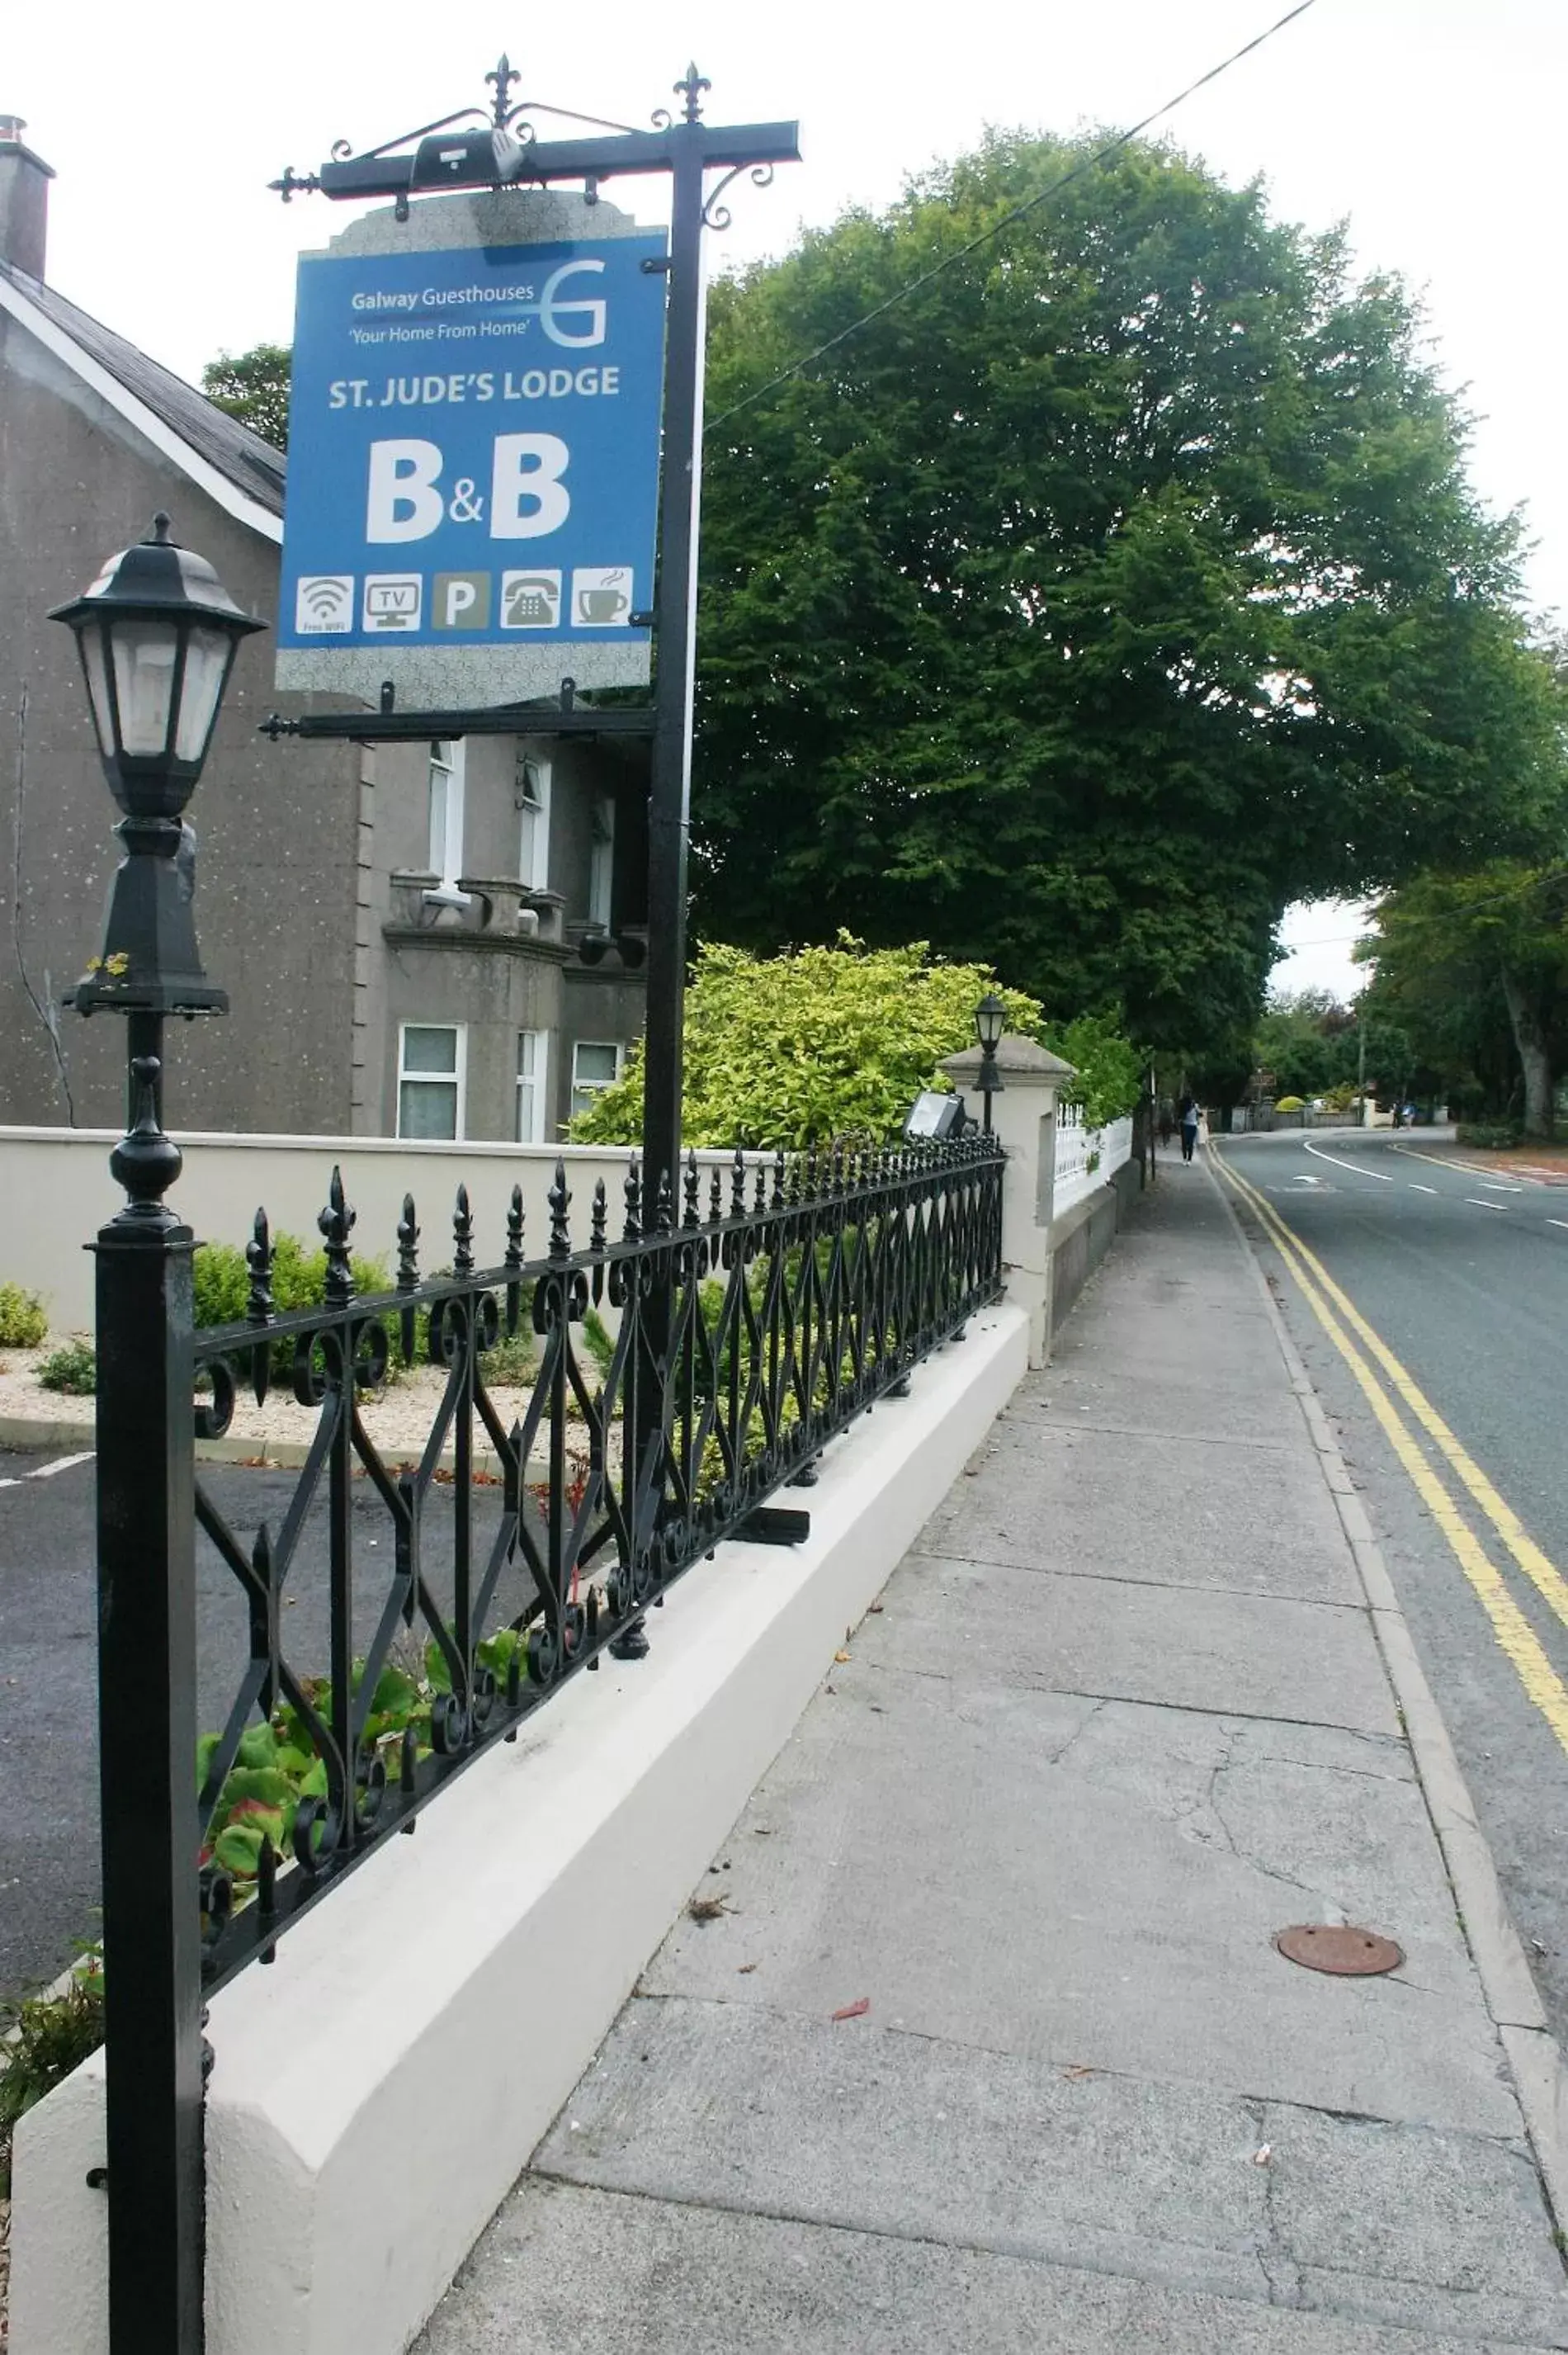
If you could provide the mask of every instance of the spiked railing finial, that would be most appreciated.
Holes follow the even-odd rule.
[[[268,1218],[264,1207],[259,1207],[255,1214],[252,1238],[245,1249],[250,1279],[247,1310],[248,1321],[265,1325],[274,1313],[271,1285],[273,1253]]]
[[[456,1193],[453,1219],[453,1274],[461,1280],[472,1274],[474,1264],[472,1243],[473,1224],[466,1184],[460,1184]]]
[[[547,1198],[551,1217],[548,1252],[553,1260],[570,1256],[568,1213],[571,1198],[567,1184],[564,1159],[558,1158],[556,1167],[555,1178]]]
[[[334,1164],[330,1183],[328,1202],[318,1216],[318,1227],[323,1237],[327,1264],[324,1292],[328,1305],[343,1305],[353,1298],[355,1288],[351,1257],[350,1235],[357,1216],[346,1200],[340,1167]]]

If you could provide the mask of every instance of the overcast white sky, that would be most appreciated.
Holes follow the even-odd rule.
[[[294,255],[341,226],[341,209],[310,198],[283,208],[263,185],[286,165],[313,168],[340,136],[360,149],[486,94],[482,76],[504,46],[524,72],[524,94],[640,124],[693,56],[712,81],[714,120],[800,119],[805,159],[763,194],[745,189],[714,262],[773,251],[850,203],[884,204],[909,173],[972,144],[988,123],[1056,129],[1137,121],[1285,11],[1278,0],[971,0],[959,11],[909,0],[613,1],[547,13],[473,0],[273,0],[264,11],[217,8],[210,0],[79,0],[69,9],[12,3],[0,54],[0,107],[27,119],[29,143],[55,166],[48,277],[68,296],[192,379],[217,351],[291,337]],[[1263,173],[1277,214],[1319,229],[1348,215],[1361,261],[1401,272],[1423,293],[1443,368],[1477,417],[1472,474],[1493,507],[1528,507],[1532,602],[1568,613],[1568,457],[1560,417],[1565,334],[1557,272],[1568,0],[1317,0],[1309,12],[1180,110],[1166,129],[1232,183]],[[1352,912],[1322,908],[1292,911],[1291,930],[1311,943],[1276,979],[1350,990]]]

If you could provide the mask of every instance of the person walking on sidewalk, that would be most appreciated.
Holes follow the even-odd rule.
[[[1179,1106],[1182,1158],[1184,1162],[1191,1163],[1193,1158],[1200,1117],[1200,1108],[1190,1091],[1183,1094]]]

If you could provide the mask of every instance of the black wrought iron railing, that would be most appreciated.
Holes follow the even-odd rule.
[[[222,1434],[245,1388],[262,1402],[276,1384],[316,1413],[306,1457],[272,1518],[251,1525],[255,1483],[198,1466],[196,1519],[243,1599],[243,1672],[214,1706],[199,1758],[205,1976],[213,1987],[260,1954],[385,1838],[403,1830],[454,1774],[628,1634],[690,1565],[733,1534],[779,1534],[764,1499],[810,1469],[823,1446],[1001,1290],[1001,1156],[989,1136],[944,1146],[797,1155],[703,1172],[688,1158],[681,1202],[645,1203],[636,1162],[630,1165],[614,1238],[604,1184],[594,1188],[586,1248],[573,1250],[566,1173],[557,1164],[544,1255],[526,1257],[521,1191],[514,1189],[500,1264],[478,1266],[467,1191],[458,1193],[448,1272],[422,1279],[415,1203],[406,1198],[392,1290],[356,1295],[349,1208],[336,1173],[320,1223],[327,1252],[323,1302],[279,1315],[271,1292],[274,1245],[258,1213],[246,1319],[196,1333],[197,1436]],[[437,1369],[421,1443],[410,1461],[370,1436],[363,1409],[397,1361]],[[535,1354],[509,1417],[497,1405],[495,1370],[531,1333]]]

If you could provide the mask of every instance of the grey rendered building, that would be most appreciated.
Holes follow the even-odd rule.
[[[369,751],[351,743],[267,741],[257,730],[267,713],[356,708],[344,698],[276,693],[269,635],[242,645],[196,799],[198,935],[208,974],[230,992],[230,1016],[195,1023],[174,1042],[168,1115],[175,1130],[553,1140],[572,1108],[614,1075],[643,1022],[639,950],[646,878],[646,751],[639,745],[524,735]],[[0,1125],[114,1125],[122,1115],[123,1038],[114,1018],[54,1011],[100,942],[103,897],[115,856],[111,820],[70,634],[45,618],[164,508],[179,539],[207,555],[238,603],[270,620],[276,613],[285,459],[46,282],[48,166],[26,145],[19,121],[0,116]]]

